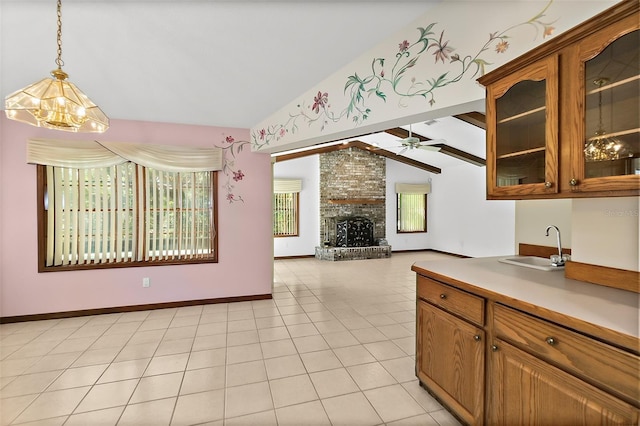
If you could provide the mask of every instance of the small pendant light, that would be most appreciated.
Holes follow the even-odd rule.
[[[591,162],[617,160],[622,158],[633,157],[633,153],[623,141],[606,132],[603,127],[602,110],[602,98],[603,86],[609,84],[610,80],[605,77],[599,77],[592,82],[598,87],[598,107],[599,117],[598,128],[595,133],[595,136],[587,139],[584,149],[584,153],[586,162]]]
[[[99,107],[94,104],[89,98],[72,83],[67,81],[68,76],[63,70],[61,35],[62,31],[61,12],[61,0],[57,0],[57,57],[56,62],[57,68],[51,72],[52,78],[46,78],[8,95],[5,99],[5,113],[7,118],[23,122],[34,126],[72,132],[90,132],[101,133],[107,130],[109,126],[109,120]]]

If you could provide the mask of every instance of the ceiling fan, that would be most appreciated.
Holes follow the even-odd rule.
[[[411,124],[409,127],[409,135],[406,137],[398,140],[400,143],[399,147],[404,148],[398,152],[398,156],[402,154],[408,150],[417,149],[421,149],[431,151],[439,151],[442,147],[430,145],[430,143],[440,142],[444,140],[421,139],[412,135]]]

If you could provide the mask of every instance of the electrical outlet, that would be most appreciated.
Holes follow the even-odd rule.
[[[142,283],[143,287],[150,287],[150,278],[146,277],[142,279],[144,280],[143,281]]]

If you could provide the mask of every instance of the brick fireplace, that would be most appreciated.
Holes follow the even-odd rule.
[[[325,260],[344,260],[389,257],[392,253],[389,245],[379,246],[380,241],[385,238],[386,228],[386,165],[385,158],[357,148],[356,147],[320,154],[320,241],[327,241],[329,245],[316,248],[316,257]]]
[[[332,246],[336,246],[337,232],[337,222],[346,218],[361,217],[370,220],[373,224],[373,235],[374,245],[380,239],[385,237],[386,212],[385,208],[386,190],[386,167],[385,158],[357,148],[350,148],[341,150],[320,154],[320,241],[328,240]]]

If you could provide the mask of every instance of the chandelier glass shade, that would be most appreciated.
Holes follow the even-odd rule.
[[[46,78],[8,95],[5,99],[5,113],[7,118],[29,124],[34,126],[72,132],[90,132],[101,133],[107,130],[109,126],[109,120],[99,107],[92,102],[89,98],[72,83],[67,81],[68,76],[62,69],[63,62],[61,58],[61,0],[57,1],[58,30],[57,34],[58,54],[56,61],[58,68],[51,72],[51,78]]]
[[[598,87],[598,106],[599,118],[598,127],[593,137],[587,139],[584,149],[585,161],[592,162],[614,160],[633,156],[633,152],[629,148],[625,142],[617,138],[612,134],[607,134],[603,127],[602,112],[602,87],[609,83],[609,79],[603,77],[595,79],[593,83]]]

